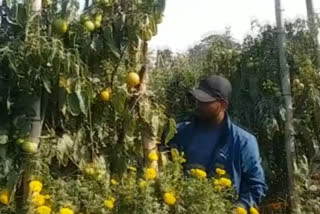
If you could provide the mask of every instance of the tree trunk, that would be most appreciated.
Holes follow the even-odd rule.
[[[295,161],[295,153],[294,140],[293,116],[291,91],[289,67],[288,67],[286,55],[286,42],[285,33],[282,15],[281,0],[275,0],[276,17],[278,37],[279,56],[281,76],[281,80],[282,90],[284,98],[284,102],[286,111],[285,118],[286,116],[285,127],[285,143],[287,164],[288,178],[288,187],[290,208],[294,210],[297,200],[295,196],[295,190],[293,164]]]
[[[312,35],[312,38],[315,46],[314,49],[314,53],[316,57],[316,60],[318,72],[319,72],[320,68],[320,50],[318,36],[318,28],[316,19],[317,17],[316,13],[314,12],[313,1],[314,0],[306,0],[307,9],[308,23],[309,29]]]
[[[40,137],[41,135],[45,112],[46,105],[47,101],[47,96],[45,95],[46,91],[40,93],[40,95],[35,95],[30,98],[31,102],[30,103],[30,107],[32,110],[32,114],[29,118],[31,122],[31,130],[29,140],[30,141],[39,145],[40,141]],[[32,156],[26,156],[25,165],[23,185],[24,197],[24,202],[28,205],[27,203],[30,197],[29,187],[29,183],[32,178],[32,174],[33,169],[30,164]],[[41,17],[42,0],[31,0],[31,16],[35,15]],[[31,207],[26,206],[29,208],[25,211],[28,213],[32,213]],[[34,21],[37,22],[40,20],[36,18]],[[36,30],[37,33],[41,31]]]
[[[143,141],[145,158],[147,165],[157,170],[158,172],[158,161],[152,161],[148,160],[148,157],[151,152],[157,152],[157,140],[152,134],[150,130],[148,128],[143,134]],[[143,42],[142,52],[143,58],[143,65],[139,75],[140,75],[141,81],[140,87],[139,89],[143,94],[145,90],[146,90],[149,77],[148,74],[148,44],[147,42]],[[143,99],[145,99],[145,101],[149,102],[148,97],[145,96]]]

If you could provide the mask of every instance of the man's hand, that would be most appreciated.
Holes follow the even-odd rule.
[[[232,214],[238,214],[237,211],[237,209],[235,207],[232,211]]]

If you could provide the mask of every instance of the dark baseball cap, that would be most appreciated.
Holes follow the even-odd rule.
[[[232,89],[231,83],[225,78],[221,76],[213,75],[206,78],[200,82],[199,87],[191,92],[191,93],[195,98],[201,102],[210,102],[218,100],[223,100],[228,101],[231,99]]]

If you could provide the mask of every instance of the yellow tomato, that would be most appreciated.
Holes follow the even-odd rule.
[[[5,189],[1,191],[0,194],[0,203],[5,204],[3,205],[8,205],[9,203],[10,195],[10,191],[7,189]]]
[[[138,74],[134,72],[131,72],[128,74],[127,81],[129,85],[129,86],[134,87],[138,86],[140,83],[140,78]]]
[[[106,88],[108,89],[104,89],[100,94],[100,98],[101,96],[102,101],[106,102],[110,101],[112,93],[110,88]]]

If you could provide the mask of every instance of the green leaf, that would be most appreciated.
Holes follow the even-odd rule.
[[[112,172],[122,174],[126,171],[127,167],[127,164],[124,158],[123,159],[123,154],[122,154],[119,152],[114,152],[111,156],[111,167],[110,165]]]
[[[82,113],[86,115],[87,115],[88,111],[89,101],[89,99],[87,95],[84,91],[76,91],[76,94],[79,101],[79,105]]]
[[[85,162],[82,160],[86,159],[89,159],[90,157],[90,152],[88,151],[88,147],[82,144],[83,140],[85,136],[85,130],[83,129],[79,129],[73,139],[74,139],[73,153],[72,156],[74,160],[74,161],[79,162]]]
[[[146,100],[144,101],[139,102],[139,109],[140,113],[139,111],[141,117],[143,118],[145,122],[149,124],[150,123],[152,122],[152,109],[150,103]]]
[[[315,99],[313,107],[313,111],[314,119],[313,121],[315,130],[317,133],[320,129],[320,121],[319,117],[320,113],[320,99],[318,95]],[[319,137],[318,139],[320,139]]]
[[[66,92],[63,88],[59,88],[58,91],[58,106],[59,110],[63,113],[64,116],[66,113],[66,101],[67,95],[66,97]]]
[[[284,108],[280,108],[279,113],[282,120],[282,121],[286,121],[286,115],[285,117],[286,111]]]
[[[12,170],[14,166],[14,162],[13,159],[7,156],[3,161],[2,163],[3,169],[3,173],[7,178],[7,176]]]
[[[6,184],[10,187],[15,187],[13,186],[17,185],[17,181],[19,180],[20,176],[20,174],[13,170],[10,170],[10,171],[7,177],[8,184]],[[13,162],[12,164],[12,169],[13,167]]]
[[[119,87],[117,93],[115,93],[112,100],[112,104],[116,111],[116,112],[121,113],[123,113],[125,109],[125,105],[127,98],[127,91],[124,85],[123,87]]]
[[[105,44],[109,47],[109,49],[114,56],[118,59],[120,58],[120,49],[119,49],[116,47],[114,42],[110,41]]]
[[[120,57],[120,49],[117,47],[113,37],[113,30],[111,25],[110,25],[104,28],[104,35],[103,35],[105,42],[106,40],[106,45],[114,56],[119,59]]]
[[[43,76],[42,79],[43,84],[47,92],[51,94],[52,93],[51,88],[52,87],[51,84],[50,80],[45,76]]]
[[[1,134],[0,137],[0,145],[2,145],[7,144],[8,140],[8,135],[4,134]]]
[[[132,137],[134,134],[134,132],[136,128],[136,123],[137,119],[133,113],[129,111],[126,111],[124,117],[124,128],[127,136]]]
[[[24,4],[18,4],[17,12],[16,17],[17,23],[23,26],[27,25],[26,24],[27,18],[27,12]]]
[[[6,157],[7,146],[0,145],[0,158],[5,159]]]
[[[7,130],[3,129],[0,129],[0,145],[2,145],[7,144],[8,140],[8,134]]]
[[[153,17],[150,16],[150,27],[154,37],[155,36],[156,36],[158,32],[157,31],[157,26]]]
[[[79,1],[77,0],[65,0],[66,4],[67,2],[67,7],[66,7],[64,16],[68,18],[69,22],[70,21],[76,20],[74,19],[76,18],[78,14],[77,13],[80,7]]]
[[[168,128],[168,132],[165,139],[165,144],[167,145],[177,132],[176,127],[176,123],[174,119],[172,118],[170,118],[169,121]]]
[[[13,124],[15,128],[19,130],[19,132],[23,134],[27,134],[31,132],[31,122],[27,117],[27,115],[23,114],[24,115],[19,115],[14,118],[13,120]]]
[[[266,130],[268,134],[268,138],[271,140],[272,140],[276,132],[278,132],[280,130],[277,120],[274,118],[268,118],[265,122],[265,124]]]
[[[67,96],[67,107],[69,112],[74,116],[76,116],[80,114],[81,112],[81,110],[78,98],[76,94],[77,93],[72,93]]]
[[[158,131],[161,124],[161,122],[159,116],[160,115],[154,114],[152,116],[151,122],[150,126],[151,125],[152,134],[154,137],[158,136]]]
[[[158,0],[157,6],[156,10],[157,8],[157,12],[158,11],[161,13],[163,13],[165,9],[166,5],[166,0]]]

